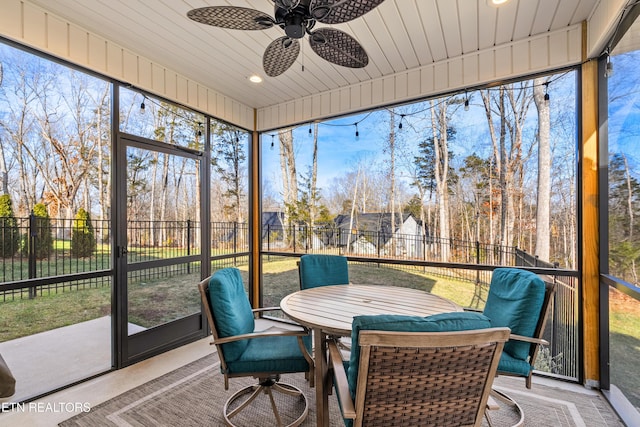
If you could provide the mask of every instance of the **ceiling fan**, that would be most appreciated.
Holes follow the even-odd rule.
[[[327,24],[337,24],[347,22],[366,14],[385,0],[272,0],[274,4],[274,18],[260,11],[248,8],[231,6],[215,6],[198,8],[188,11],[187,16],[194,21],[222,28],[244,30],[261,30],[277,26],[283,29],[286,35],[275,40],[266,48],[263,57],[263,68],[268,76],[275,77],[286,71],[297,59],[300,49],[299,39],[309,34],[309,43],[314,52],[324,59],[335,64],[352,68],[362,68],[368,64],[368,57],[363,47],[352,37],[343,31],[326,27],[313,30],[316,22]]]

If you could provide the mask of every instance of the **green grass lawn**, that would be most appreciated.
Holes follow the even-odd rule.
[[[610,317],[609,321],[610,333],[610,357],[611,383],[619,387],[635,407],[640,409],[640,370],[637,363],[640,359],[640,303],[632,298],[611,289],[609,293],[610,305]]]

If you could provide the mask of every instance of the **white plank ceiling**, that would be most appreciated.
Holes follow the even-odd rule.
[[[328,91],[432,64],[503,44],[524,39],[577,24],[589,19],[600,0],[514,0],[499,8],[489,6],[486,0],[387,0],[371,12],[352,21],[333,26],[350,34],[363,45],[370,58],[369,65],[362,69],[350,69],[331,64],[318,57],[304,39],[301,55],[290,69],[278,77],[267,77],[262,69],[262,54],[271,41],[284,34],[278,26],[262,31],[227,30],[197,23],[187,18],[187,11],[199,7],[229,5],[257,9],[273,16],[273,0],[26,0],[52,13],[180,73],[190,79],[253,108],[257,109]],[[256,73],[265,79],[261,84],[251,84],[247,78]]]

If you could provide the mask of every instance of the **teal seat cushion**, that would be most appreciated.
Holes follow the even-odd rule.
[[[257,338],[249,340],[248,344],[244,352],[235,360],[231,362],[227,362],[227,374],[235,374],[259,372],[276,373],[286,373],[303,372],[309,370],[309,366],[301,351],[296,336],[275,336],[273,337]],[[305,336],[302,341],[311,355],[311,336]]]
[[[347,376],[350,393],[355,399],[360,353],[360,348],[357,344],[360,331],[365,330],[395,331],[402,332],[439,332],[483,329],[491,327],[490,319],[480,313],[474,312],[449,312],[425,317],[397,315],[356,316],[353,321],[352,328],[352,347]]]
[[[239,270],[235,268],[225,268],[215,272],[209,280],[209,299],[218,336],[221,338],[253,332],[255,327],[254,317]],[[224,357],[227,363],[236,360],[242,355],[249,344],[249,340],[236,341],[222,345]]]
[[[498,370],[498,374],[503,373],[521,376],[528,377],[531,372],[533,368],[528,362],[520,359],[517,359],[508,354],[503,352],[501,356],[497,370]]]
[[[491,327],[509,327],[513,334],[532,337],[540,316],[545,296],[545,284],[536,274],[528,271],[510,268],[501,268],[494,270],[483,314],[491,320]],[[517,359],[527,361],[529,354],[530,344],[522,341],[510,340],[505,344],[503,352]]]
[[[313,288],[319,286],[332,285],[349,284],[348,264],[346,257],[335,255],[322,255],[311,254],[303,255],[300,259],[299,272],[300,270],[300,285],[301,289]]]

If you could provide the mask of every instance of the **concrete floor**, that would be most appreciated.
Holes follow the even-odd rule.
[[[10,398],[0,400],[0,405],[4,412],[0,416],[0,427],[52,427],[78,413],[96,405],[213,352],[215,347],[209,345],[210,338],[206,338],[120,370],[111,372],[29,403],[9,409],[9,403],[19,401],[19,395],[34,387],[43,391],[47,384],[55,384],[59,387],[61,382],[69,383],[71,379],[77,380],[110,369],[109,335],[97,332],[100,328],[93,328],[93,332],[87,335],[86,347],[79,353],[78,346],[66,345],[61,338],[38,358],[29,356],[29,361],[25,364],[15,362],[16,351],[9,357],[5,357],[17,379],[18,386],[15,395]],[[34,360],[41,359],[45,354],[52,364],[48,365],[40,363],[37,369],[28,369]],[[81,341],[76,329],[69,342]],[[100,344],[98,336],[102,336],[105,342]],[[101,322],[100,318],[92,322]],[[0,348],[0,352],[4,355],[4,350]]]
[[[0,352],[17,380],[15,396],[0,399],[0,427],[52,427],[81,411],[108,400],[122,393],[214,352],[210,336],[120,370],[113,371],[44,397],[33,402],[11,408],[11,403],[50,391],[111,369],[110,340],[111,327],[110,316],[104,317],[10,341],[0,343]],[[266,329],[272,325],[269,321],[257,320],[256,329]],[[144,328],[129,324],[129,332],[134,333]]]
[[[0,353],[16,378],[16,394],[10,398],[0,399],[0,404],[10,402],[21,401],[64,386],[111,369],[111,316],[105,316],[100,318],[0,343]],[[134,333],[145,329],[140,326],[129,324],[129,333]]]

